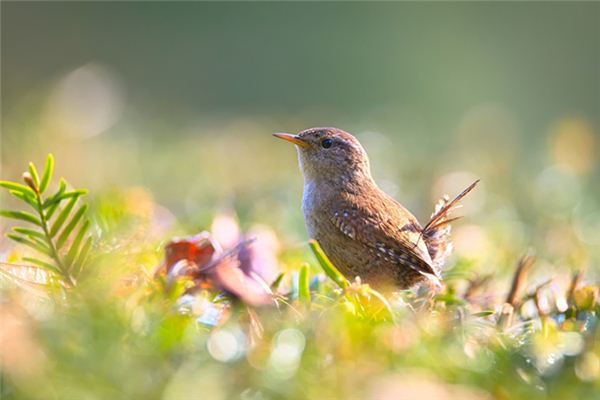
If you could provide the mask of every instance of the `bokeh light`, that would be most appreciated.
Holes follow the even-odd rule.
[[[123,110],[124,102],[121,85],[114,73],[104,66],[96,64],[88,64],[72,71],[58,81],[49,97],[47,108],[47,124],[46,129],[51,132],[69,135],[75,138],[85,139],[101,134],[113,126],[118,120]]]

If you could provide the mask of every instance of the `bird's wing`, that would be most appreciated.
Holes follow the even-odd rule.
[[[426,245],[422,239],[422,228],[414,217],[407,210],[394,200],[390,198],[369,199],[377,203],[367,207],[362,207],[356,201],[343,201],[331,216],[331,222],[347,236],[362,243],[380,254],[382,258],[407,266],[422,274],[432,278],[441,279],[438,273],[431,265],[431,260]]]

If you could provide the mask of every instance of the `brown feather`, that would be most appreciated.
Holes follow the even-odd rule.
[[[445,261],[452,251],[452,244],[450,238],[451,227],[450,223],[462,217],[450,217],[450,213],[461,206],[457,203],[468,194],[478,184],[479,180],[476,180],[451,201],[448,196],[444,196],[438,203],[435,210],[426,226],[422,230],[421,234],[427,246],[432,261],[432,265],[440,271],[443,266]]]
[[[432,216],[430,220],[424,228],[423,227],[423,232],[425,232],[433,226],[439,221],[443,218],[447,216],[452,210],[454,206],[472,190],[473,190],[480,180],[479,179],[475,181],[465,189],[450,202],[444,206]]]

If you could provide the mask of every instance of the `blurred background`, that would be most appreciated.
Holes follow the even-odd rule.
[[[456,252],[482,271],[510,271],[519,256],[532,247],[540,257],[539,275],[582,268],[597,272],[600,264],[600,175],[599,171],[600,75],[599,3],[117,3],[58,3],[2,2],[2,134],[1,153],[2,179],[17,180],[30,159],[40,166],[49,151],[57,157],[57,171],[76,187],[87,187],[97,208],[118,197],[138,210],[150,204],[159,224],[189,234],[206,228],[215,213],[225,210],[236,213],[243,228],[257,223],[272,226],[285,241],[294,246],[307,239],[300,210],[302,183],[293,148],[271,137],[271,132],[295,132],[312,126],[335,126],[356,134],[370,154],[374,174],[381,187],[409,207],[422,222],[427,219],[437,198],[446,193],[454,195],[477,177],[483,182],[464,204],[465,219],[455,226]],[[169,238],[164,229],[153,239]]]

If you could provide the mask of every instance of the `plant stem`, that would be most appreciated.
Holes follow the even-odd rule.
[[[48,222],[45,215],[43,211],[43,204],[39,190],[36,185],[35,189],[36,199],[38,206],[38,210],[37,210],[41,220],[43,230],[46,237],[47,244],[49,245],[52,256],[56,263],[63,276],[63,278],[70,286],[74,286],[75,282],[68,270],[64,265],[52,240],[49,231],[48,226]]]

